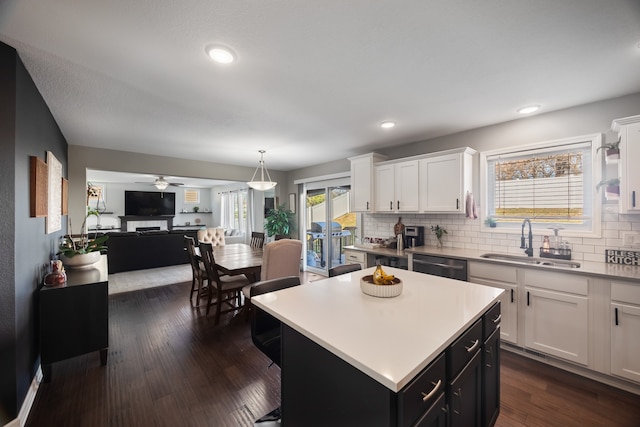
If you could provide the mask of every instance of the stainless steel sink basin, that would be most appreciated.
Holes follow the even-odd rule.
[[[530,265],[538,265],[567,268],[580,268],[581,264],[579,262],[563,260],[543,258],[531,257],[515,255],[492,253],[481,254],[481,258],[500,260]]]

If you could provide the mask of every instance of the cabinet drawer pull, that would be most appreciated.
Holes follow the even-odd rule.
[[[397,202],[397,210],[401,210],[400,209],[399,199]]]
[[[367,201],[366,204],[366,209],[368,212],[369,208],[369,201]]]
[[[501,318],[501,314],[499,314],[493,321],[494,324],[496,324],[500,322]]]
[[[618,308],[619,307],[615,307],[615,325],[617,326],[619,325]]]
[[[632,207],[635,208],[636,206],[636,192],[634,191],[632,191]]]
[[[459,204],[460,200],[458,199],[456,199],[456,210],[457,210],[461,207],[459,206],[460,202]]]
[[[393,203],[394,202],[390,201],[390,210],[393,210]]]
[[[514,301],[514,289],[511,289],[511,303],[515,302]]]
[[[442,383],[442,380],[438,380],[434,387],[429,393],[423,393],[425,392],[420,393],[423,395],[423,402],[426,402],[435,395],[438,391]]]
[[[479,340],[477,339],[476,339],[471,347],[465,347],[465,348],[469,353],[473,351],[477,348],[479,344]]]

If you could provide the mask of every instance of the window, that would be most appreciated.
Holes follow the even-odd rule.
[[[199,190],[188,189],[184,189],[184,203],[189,204],[195,204],[200,203],[200,196],[199,198],[200,193]]]
[[[481,153],[481,173],[483,184],[483,194],[485,201],[484,217],[492,217],[503,230],[510,228],[517,229],[525,218],[529,218],[533,224],[543,228],[557,227],[582,235],[600,235],[600,200],[597,196],[595,189],[601,175],[599,158],[595,152],[601,138],[599,134],[519,147],[512,149]]]
[[[221,223],[222,227],[229,230],[232,229],[240,230],[246,232],[248,227],[247,216],[247,198],[248,194],[247,189],[221,193]]]

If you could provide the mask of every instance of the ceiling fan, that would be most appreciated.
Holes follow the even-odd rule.
[[[172,182],[168,182],[164,177],[165,176],[159,176],[153,183],[143,182],[137,182],[137,183],[153,185],[158,189],[163,192],[168,186],[176,186],[176,187],[184,185],[183,183]]]

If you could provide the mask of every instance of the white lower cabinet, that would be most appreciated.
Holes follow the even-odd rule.
[[[612,318],[611,327],[611,374],[638,382],[640,382],[640,285],[636,284],[620,282],[611,282],[611,314]]]
[[[588,365],[589,361],[588,353],[590,336],[589,319],[589,304],[588,299],[589,281],[586,277],[531,270],[526,270],[524,274],[525,305],[524,322],[525,335],[524,340],[525,347],[539,351],[584,365]]]
[[[489,263],[475,262],[469,262],[468,266],[469,270],[469,282],[505,289],[506,292],[502,294],[500,298],[501,304],[501,316],[500,336],[501,340],[517,344],[518,318],[518,297],[517,270],[515,267],[501,266]]]
[[[367,268],[366,261],[368,255],[364,252],[348,250],[344,250],[345,262],[347,264],[360,264],[361,268],[363,269]]]
[[[534,351],[548,356],[552,364],[559,364],[572,371],[599,379],[605,374],[608,378],[604,381],[637,392],[640,378],[640,282],[629,280],[612,280],[581,274],[577,272],[568,273],[561,270],[516,266],[469,260],[469,282],[505,289],[501,297],[502,313],[500,339],[516,348]]]

